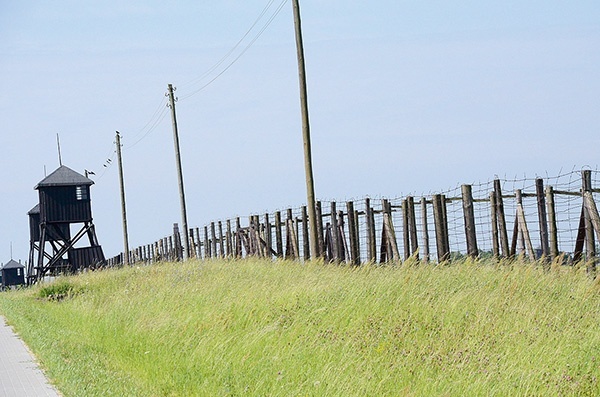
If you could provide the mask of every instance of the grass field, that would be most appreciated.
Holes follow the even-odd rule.
[[[580,268],[553,266],[549,272],[536,265],[466,262],[449,266],[418,265],[345,267],[319,263],[273,262],[248,260],[236,262],[218,261],[177,263],[105,271],[64,278],[31,289],[0,294],[0,311],[40,359],[49,376],[64,396],[527,396],[600,395],[600,286]]]

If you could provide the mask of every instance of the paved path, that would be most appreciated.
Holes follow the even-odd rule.
[[[34,357],[27,348],[22,340],[7,326],[4,318],[0,315],[0,396],[7,397],[60,397],[59,393],[49,384],[48,380],[40,369],[36,362]]]

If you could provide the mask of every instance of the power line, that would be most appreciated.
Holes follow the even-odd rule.
[[[143,134],[142,139],[150,133],[148,132],[153,130],[153,129],[157,123],[157,119],[160,119],[162,113],[165,113],[164,109],[166,106],[167,101],[165,97],[161,97],[160,103],[153,113],[148,122],[139,130],[129,138],[136,143],[141,139],[137,139],[137,137]],[[144,130],[149,129],[149,131]]]
[[[265,24],[260,30],[254,37],[234,59],[214,77],[206,83],[197,89],[188,94],[181,97],[178,99],[183,100],[189,98],[194,95],[206,88],[220,77],[236,63],[252,46],[270,25],[277,16],[281,11],[287,0],[283,0],[279,5],[275,11],[269,18]],[[234,51],[230,51],[228,55],[232,53]],[[220,60],[220,64],[224,63]],[[212,68],[213,71],[217,68]],[[249,34],[247,33],[244,37],[245,37]],[[206,72],[203,76],[208,74]],[[235,49],[239,45],[236,45]],[[255,23],[253,27],[257,24]]]
[[[232,61],[206,83],[190,93],[180,98],[180,100],[186,99],[196,94],[206,88],[224,74],[228,70],[248,51],[267,29],[282,10],[288,0],[282,0],[275,10],[269,17],[265,23],[251,40]],[[226,60],[232,56],[273,6],[275,0],[269,0],[259,15],[245,33],[229,51],[217,62],[202,75],[187,82],[184,86],[189,84],[191,86],[200,82],[224,64]],[[130,149],[134,147],[151,134],[160,124],[168,114],[167,99],[163,97],[147,123],[137,132],[129,138],[134,142],[127,146],[123,146],[123,149]],[[111,152],[106,156],[106,160],[103,165],[103,170],[97,180],[101,179],[111,167],[116,155],[113,141],[111,145]]]
[[[262,18],[271,6],[275,0],[270,0],[264,8],[260,14],[251,26],[245,33],[242,37],[232,48],[229,52],[228,52],[216,63],[204,73],[200,76],[189,81],[184,83],[183,85],[194,84],[198,82],[207,76],[215,70],[222,64],[223,64],[228,57],[237,49],[244,40],[250,33]]]
[[[127,149],[131,149],[139,143],[144,139],[152,132],[153,132],[166,116],[168,114],[166,101],[164,98],[161,102],[162,109],[158,115],[154,119],[150,121],[147,125],[151,125],[150,126],[147,131],[138,139],[134,143],[123,148]]]

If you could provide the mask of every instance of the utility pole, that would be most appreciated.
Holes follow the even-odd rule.
[[[312,161],[308,107],[307,91],[306,74],[304,58],[304,52],[301,25],[300,9],[298,0],[293,0],[293,6],[297,54],[300,92],[300,96],[302,119],[302,129],[304,152],[305,173],[307,194],[307,204],[309,223],[309,233],[310,249],[312,258],[318,258],[320,255],[320,248],[318,244],[316,223],[315,197]]]
[[[189,232],[187,218],[186,205],[181,161],[179,140],[176,117],[174,91],[172,84],[168,84],[168,95],[170,104],[172,120],[174,143],[176,159],[178,179],[181,207],[182,224],[184,241],[184,260],[190,258],[189,236]]]
[[[124,182],[122,160],[121,150],[120,133],[116,130],[116,144],[118,161],[119,177],[120,187],[121,205],[122,213],[123,235],[124,248],[123,257],[124,266],[129,266],[129,251],[128,236],[127,221],[126,210],[125,195]]]

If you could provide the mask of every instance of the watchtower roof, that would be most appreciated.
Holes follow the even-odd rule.
[[[30,210],[27,214],[30,215],[40,214],[40,205],[38,204]]]
[[[34,189],[42,187],[70,186],[91,185],[95,183],[90,179],[82,175],[63,165],[57,169],[37,184]]]
[[[26,267],[20,263],[16,262],[16,261],[11,259],[10,261],[5,264],[2,268],[3,269],[24,268]]]

